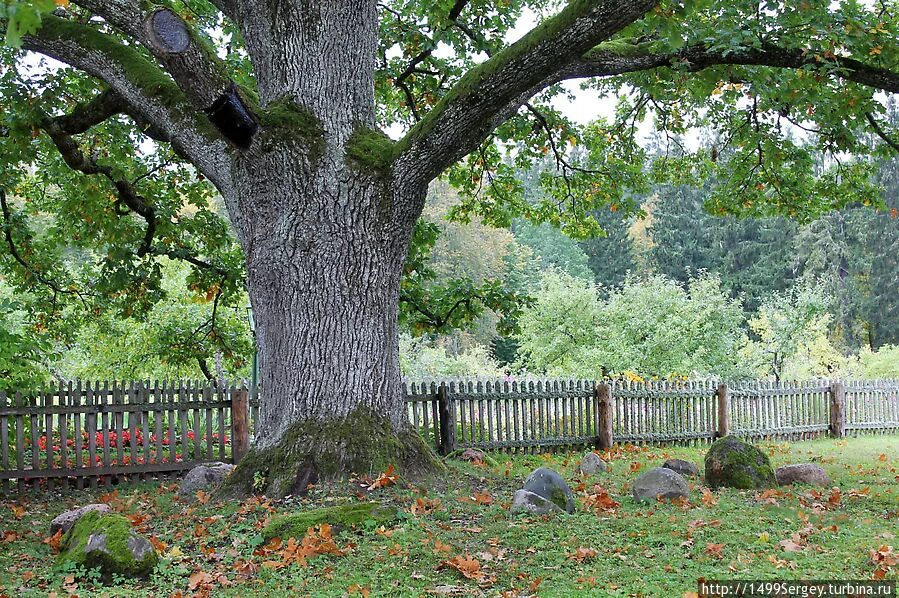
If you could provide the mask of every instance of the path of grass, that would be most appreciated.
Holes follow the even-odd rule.
[[[697,482],[689,504],[637,505],[629,496],[629,482],[639,473],[671,456],[701,462],[705,448],[625,448],[614,451],[610,472],[585,480],[580,495],[593,494],[599,512],[583,509],[573,516],[510,517],[506,511],[511,495],[531,469],[543,465],[559,470],[575,488],[580,482],[573,472],[581,453],[528,456],[493,455],[497,467],[453,463],[448,476],[416,488],[403,483],[366,493],[361,486],[315,489],[307,499],[271,505],[258,499],[241,504],[187,503],[175,497],[173,484],[148,483],[124,487],[107,499],[151,538],[165,556],[149,582],[126,582],[104,587],[78,572],[55,569],[51,546],[44,544],[50,519],[66,508],[98,500],[101,493],[73,493],[50,500],[30,499],[0,504],[0,596],[68,596],[172,596],[178,593],[223,596],[467,595],[610,596],[681,596],[695,590],[697,577],[712,579],[871,579],[876,568],[870,551],[896,544],[899,531],[899,436],[762,444],[776,465],[816,460],[829,472],[839,492],[806,488],[767,493],[728,491],[708,492]],[[276,547],[262,545],[260,529],[271,514],[360,499],[361,495],[406,509],[403,521],[391,528],[338,533],[333,540],[344,555],[313,556],[305,567],[294,563],[284,566],[286,544]],[[898,579],[895,566],[886,579]],[[610,495],[603,497],[597,483]]]

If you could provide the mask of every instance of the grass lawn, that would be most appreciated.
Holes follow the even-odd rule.
[[[574,471],[582,453],[512,456],[494,453],[488,466],[452,461],[445,476],[411,486],[400,479],[394,485],[369,491],[362,481],[331,488],[314,488],[307,497],[273,504],[262,500],[216,504],[205,496],[189,502],[176,498],[174,482],[124,485],[112,493],[72,492],[48,499],[32,497],[0,503],[0,596],[192,596],[393,596],[681,596],[696,589],[696,579],[873,579],[879,557],[892,562],[887,546],[896,546],[899,532],[899,436],[761,444],[775,465],[815,460],[826,469],[838,490],[801,487],[765,492],[726,490],[710,492],[697,480],[689,504],[635,504],[628,491],[634,476],[672,456],[701,463],[706,448],[658,447],[622,447],[612,451],[610,472],[580,480]],[[106,499],[158,547],[163,557],[151,579],[101,585],[92,573],[58,568],[47,539],[50,519],[64,510]],[[402,520],[388,528],[337,531],[329,541],[326,529],[305,540],[311,551],[338,553],[308,557],[287,538],[266,544],[259,532],[271,515],[354,501],[363,497],[403,508]],[[561,472],[581,497],[577,514],[540,517],[508,516],[507,508],[512,495],[530,471],[543,465]],[[887,579],[898,579],[897,566],[880,565]]]

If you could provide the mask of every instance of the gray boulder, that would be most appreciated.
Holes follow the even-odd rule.
[[[818,465],[813,463],[805,463],[801,464],[793,464],[780,467],[776,469],[775,474],[778,485],[789,485],[797,483],[830,487],[831,481],[828,475],[824,469]]]
[[[525,481],[522,489],[552,503],[560,509],[568,513],[573,513],[575,509],[575,499],[574,494],[561,475],[550,469],[542,467],[533,471]]]
[[[589,475],[607,471],[607,464],[594,452],[590,451],[584,455],[579,464],[578,471],[581,473]]]
[[[110,512],[110,507],[106,504],[98,503],[100,504],[89,504],[74,510],[67,511],[59,515],[51,521],[50,528],[50,535],[53,536],[60,530],[64,533],[68,532],[77,521],[88,512],[94,511],[105,514]]]
[[[670,500],[684,498],[688,498],[690,491],[689,484],[684,477],[672,470],[664,467],[658,467],[644,473],[635,480],[633,486],[633,498],[639,502],[655,501],[659,499]]]
[[[664,468],[669,469],[685,477],[696,477],[699,475],[699,471],[696,465],[691,462],[680,459],[669,459],[661,466]]]
[[[551,513],[560,513],[564,512],[561,508],[552,502],[532,492],[522,489],[514,494],[510,512],[515,513],[527,513],[540,515]]]
[[[104,514],[97,511],[90,511],[79,519],[63,537],[60,545],[61,551],[58,559],[60,564],[69,563],[89,569],[98,569],[105,580],[117,575],[127,577],[147,577],[152,571],[158,560],[158,556],[151,542],[133,530],[128,519],[118,514]]]
[[[177,492],[181,495],[194,495],[198,490],[210,491],[216,489],[232,471],[236,467],[232,464],[228,464],[219,462],[213,462],[198,465],[191,469],[182,481]]]

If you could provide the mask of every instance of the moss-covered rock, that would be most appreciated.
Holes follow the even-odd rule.
[[[264,529],[262,533],[266,540],[276,537],[286,538],[293,537],[298,539],[303,537],[310,527],[327,523],[338,531],[349,528],[362,528],[370,526],[375,527],[392,523],[399,519],[399,512],[395,507],[383,506],[375,502],[362,502],[323,508],[273,517],[271,521]]]
[[[734,436],[727,436],[716,441],[710,448],[705,458],[705,475],[706,481],[712,488],[727,487],[742,489],[749,489],[768,488],[776,486],[776,480],[774,471],[766,454],[756,447],[741,440]]]
[[[58,558],[60,563],[71,563],[91,569],[98,568],[105,580],[117,575],[129,577],[146,577],[154,568],[159,558],[150,541],[134,532],[128,519],[118,514],[105,514],[95,511],[91,511],[82,516],[62,538],[60,554]]]
[[[523,490],[534,494],[556,505],[559,509],[568,513],[573,513],[576,505],[574,495],[570,488],[560,474],[548,468],[540,467],[532,472],[525,481]]]
[[[285,432],[277,443],[271,446],[251,448],[217,492],[220,498],[236,497],[262,493],[273,498],[304,494],[310,484],[316,484],[320,480],[335,480],[347,477],[351,473],[376,475],[393,465],[398,473],[406,477],[443,470],[445,466],[412,428],[396,431],[389,420],[374,413],[368,408],[361,406],[344,419],[331,421],[311,420],[296,422]]]

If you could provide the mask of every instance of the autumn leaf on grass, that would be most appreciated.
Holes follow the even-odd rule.
[[[795,570],[797,566],[795,562],[785,559],[780,559],[773,555],[768,555],[768,561],[775,565],[775,569],[787,568],[791,570]]]
[[[582,563],[587,560],[590,560],[596,557],[598,553],[596,549],[587,547],[580,547],[572,554],[568,555],[568,560],[573,560],[579,563]]]
[[[725,547],[724,543],[719,544],[713,543],[707,543],[706,546],[705,553],[717,559],[722,559],[724,555],[723,554],[723,550]]]
[[[155,535],[150,535],[149,540],[157,552],[161,553],[165,553],[168,547],[167,543],[161,540]]]
[[[841,501],[841,492],[839,488],[835,487],[832,490],[828,499],[827,504],[830,509],[835,508],[839,506]]]
[[[595,485],[593,489],[593,494],[586,494],[583,499],[584,505],[598,514],[602,512],[613,513],[621,504],[615,500],[599,485]]]
[[[705,507],[709,508],[717,504],[718,501],[714,494],[707,488],[703,488],[702,502]]]
[[[10,507],[12,511],[13,515],[17,520],[22,518],[26,514],[26,510],[24,506],[14,504]]]
[[[198,490],[195,495],[196,499],[197,499],[198,503],[204,505],[208,503],[210,499],[210,495],[206,492],[202,490]]]
[[[494,500],[492,496],[486,491],[481,492],[475,492],[469,497],[461,499],[464,502],[469,502],[473,504],[486,506],[492,504]]]
[[[778,490],[774,489],[769,489],[764,491],[760,494],[756,496],[756,500],[761,503],[765,504],[778,505],[777,498],[783,496],[783,493]]]
[[[889,545],[881,545],[878,549],[870,551],[871,562],[877,566],[873,575],[875,579],[882,579],[888,574],[892,574],[895,566],[899,565],[899,554],[894,552],[893,546]]]
[[[441,500],[437,499],[417,498],[411,507],[410,512],[414,515],[423,515],[431,513],[437,510],[441,507]]]
[[[214,579],[212,575],[203,571],[196,571],[190,575],[188,581],[188,589],[191,591],[195,591],[199,589],[207,590],[211,590],[214,583]]]
[[[491,585],[495,581],[495,577],[491,575],[482,568],[480,562],[466,554],[467,555],[457,555],[453,559],[441,562],[441,567],[447,567],[455,569],[465,577],[475,581],[483,587]]]
[[[63,535],[63,532],[60,528],[56,533],[42,541],[46,544],[51,548],[54,553],[60,552],[60,546]]]
[[[347,594],[351,596],[356,594],[360,595],[364,598],[369,598],[370,594],[370,588],[366,586],[362,586],[358,584],[352,584],[347,590]]]
[[[450,545],[443,543],[438,539],[435,539],[434,548],[434,554],[446,553],[448,554],[452,548]]]
[[[394,467],[391,463],[388,467],[385,472],[381,473],[378,477],[368,488],[368,490],[373,490],[387,487],[396,483],[398,476],[394,474]]]
[[[778,545],[782,547],[785,552],[801,552],[805,549],[804,540],[799,533],[794,533],[790,539],[786,539],[779,542]]]

